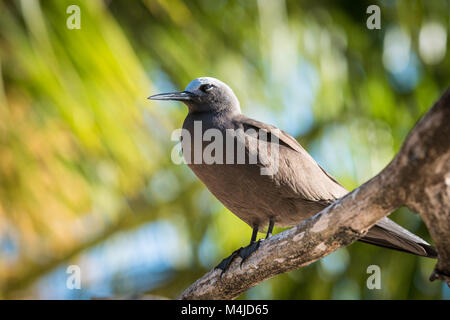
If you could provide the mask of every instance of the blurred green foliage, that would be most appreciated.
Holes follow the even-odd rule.
[[[46,292],[65,283],[65,266],[89,260],[94,269],[106,270],[105,247],[111,245],[115,257],[126,256],[117,244],[140,233],[141,227],[164,221],[173,228],[174,247],[169,246],[168,232],[148,231],[157,235],[149,244],[177,254],[157,271],[164,275],[161,281],[138,287],[130,285],[145,277],[156,278],[156,270],[144,266],[134,273],[128,265],[108,278],[95,278],[95,271],[83,269],[85,294],[53,297],[86,298],[100,295],[97,289],[99,279],[109,282],[109,295],[153,293],[173,298],[196,279],[235,249],[249,242],[251,229],[224,208],[183,165],[172,164],[170,157],[175,141],[170,140],[172,131],[180,126],[187,110],[179,104],[159,104],[145,100],[150,94],[184,88],[191,80],[200,76],[214,76],[231,85],[240,100],[243,112],[250,116],[279,126],[298,138],[320,163],[351,190],[377,173],[392,159],[408,132],[448,85],[450,76],[447,39],[450,7],[447,1],[234,1],[229,0],[55,1],[22,0],[0,2],[0,297],[25,298],[47,297]],[[268,280],[247,292],[241,298],[296,299],[415,299],[449,298],[449,292],[439,283],[431,283],[426,279],[434,266],[434,261],[359,243],[355,243],[307,267]],[[390,217],[431,242],[424,225],[416,215],[403,208]],[[370,290],[366,288],[367,266],[379,265],[382,272],[382,290]],[[66,8],[73,3],[81,7],[81,30],[68,30]],[[381,30],[368,30],[366,8],[375,3],[381,7]],[[62,284],[42,281],[54,272],[63,274]],[[135,246],[136,256],[145,256],[143,246]]]

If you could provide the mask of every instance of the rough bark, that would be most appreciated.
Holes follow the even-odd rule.
[[[220,277],[221,270],[211,270],[189,287],[180,295],[179,299],[233,299],[257,284],[276,275],[302,267],[326,256],[341,247],[346,246],[360,238],[379,220],[401,206],[406,206],[420,215],[425,223],[437,248],[438,254],[438,262],[429,280],[439,279],[444,281],[450,286],[450,103],[450,89],[448,89],[409,134],[399,152],[389,165],[376,176],[306,221],[292,228],[263,241],[258,251],[254,253],[240,266],[241,258],[236,258],[224,275]]]

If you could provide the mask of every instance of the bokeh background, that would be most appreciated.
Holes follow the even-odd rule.
[[[208,0],[76,1],[0,0],[0,298],[84,299],[112,297],[139,297],[150,294],[174,298],[185,288],[237,248],[248,243],[252,230],[222,206],[185,166],[172,164],[171,153],[177,142],[171,140],[171,131],[180,127],[187,111],[181,103],[161,103],[145,100],[150,94],[183,89],[192,79],[202,76],[218,77],[233,88],[248,116],[279,126],[298,139],[319,163],[351,190],[376,174],[393,158],[410,129],[447,87],[450,79],[450,66],[448,38],[450,6],[448,1],[294,1],[264,0],[254,1]],[[307,267],[275,277],[256,286],[239,298],[252,299],[450,299],[450,289],[438,282],[429,283],[428,278],[435,261],[356,242]],[[403,208],[390,215],[394,220],[430,242],[429,234],[418,216]],[[81,7],[81,30],[68,30],[66,8],[73,3]],[[381,267],[381,290],[370,290],[366,288],[367,268],[370,264]],[[368,30],[366,8],[375,3],[381,8],[381,30]],[[66,288],[67,268],[71,265],[81,266],[81,291]]]

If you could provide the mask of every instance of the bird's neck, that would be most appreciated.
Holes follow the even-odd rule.
[[[227,108],[207,110],[189,110],[188,114],[194,116],[198,115],[202,115],[221,116],[231,118],[237,116],[241,114],[241,111],[239,107],[237,108]]]

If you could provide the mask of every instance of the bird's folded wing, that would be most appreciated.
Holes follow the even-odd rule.
[[[386,217],[384,217],[376,223],[360,241],[372,244],[379,246],[415,254],[421,256],[435,258],[437,255],[436,249],[419,237],[405,229]]]
[[[249,128],[266,131],[267,137],[267,141],[276,142],[269,134],[274,136],[279,140],[279,144],[284,146],[295,152],[290,152],[284,153],[285,161],[289,165],[281,166],[279,173],[272,178],[278,180],[276,184],[280,189],[281,194],[290,196],[294,193],[297,200],[304,204],[309,202],[321,205],[325,207],[332,203],[335,199],[344,195],[348,192],[339,182],[322,168],[315,161],[294,138],[285,132],[275,127],[241,115],[237,120],[246,130]],[[361,240],[361,241],[384,247],[428,257],[437,257],[436,249],[417,236],[385,217],[378,221]]]
[[[284,131],[274,126],[252,119],[247,117],[243,115],[240,115],[237,120],[244,125],[244,130],[251,128],[257,131],[262,130],[266,132],[267,136],[267,140],[270,141],[275,142],[275,139],[271,139],[270,134],[276,137],[280,144],[287,146],[293,150],[301,153],[306,152],[303,148],[298,142],[297,140]]]
[[[268,141],[275,144],[278,139],[278,144],[285,147],[294,152],[282,152],[284,162],[280,162],[280,171],[278,176],[274,177],[275,179],[279,178],[283,180],[283,183],[288,190],[285,190],[287,195],[292,196],[292,193],[296,193],[299,198],[312,201],[331,201],[344,195],[349,192],[333,177],[320,167],[307,151],[301,146],[297,140],[284,131],[274,126],[241,115],[236,119],[237,127],[243,126],[243,130],[253,129],[257,131],[264,130]]]

